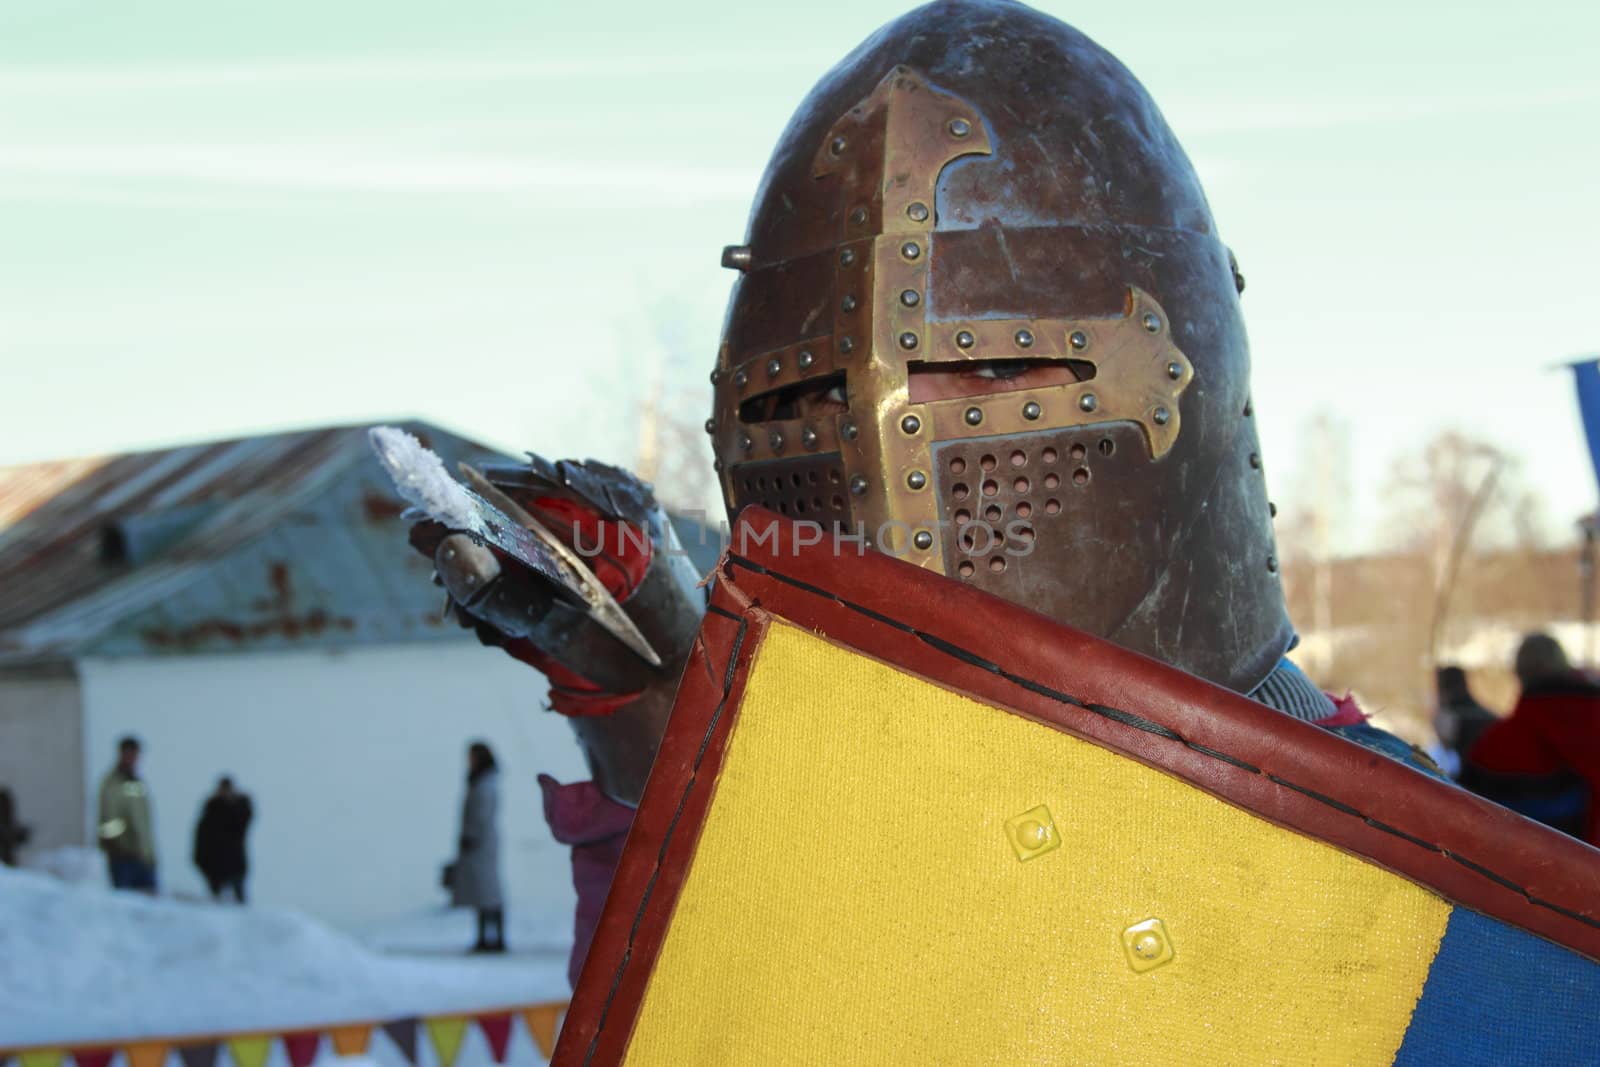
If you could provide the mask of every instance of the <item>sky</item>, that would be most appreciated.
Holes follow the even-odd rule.
[[[731,276],[718,267],[721,246],[742,241],[751,198],[773,143],[812,82],[901,6],[867,0],[783,4],[498,2],[148,0],[135,6],[76,0],[3,0],[0,4],[0,465],[320,424],[422,416],[504,449],[633,461],[640,405],[658,388],[700,421]],[[1114,52],[1145,82],[1193,159],[1244,274],[1258,418],[1272,493],[1293,507],[1307,420],[1330,411],[1348,428],[1349,550],[1366,545],[1392,458],[1448,426],[1481,436],[1518,456],[1559,537],[1596,497],[1564,360],[1600,350],[1594,307],[1600,228],[1600,70],[1593,61],[1600,6],[1587,3],[1146,3],[1135,5],[1040,3]]]

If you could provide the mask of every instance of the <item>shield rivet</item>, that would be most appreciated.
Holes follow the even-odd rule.
[[[830,151],[833,155],[837,156],[843,153],[847,146],[847,141],[843,136],[834,137],[830,144]]]
[[[746,371],[742,369],[735,374],[733,381],[736,387],[742,389],[748,384],[748,375]]]
[[[801,370],[809,369],[814,363],[815,359],[814,355],[808,350],[803,350],[798,354],[797,363]]]
[[[1122,940],[1129,964],[1135,972],[1142,973],[1160,966],[1172,960],[1175,955],[1170,938],[1161,920],[1153,918],[1133,925],[1123,931]]]
[[[977,407],[969,407],[964,414],[964,419],[967,424],[973,426],[979,425],[983,420],[983,414],[981,409]]]
[[[853,421],[849,421],[842,424],[840,428],[841,436],[846,440],[855,440],[858,435],[858,427]]]
[[[921,222],[926,221],[929,217],[929,209],[923,202],[913,202],[907,208],[907,215],[914,221]]]
[[[1028,348],[1032,346],[1034,342],[1034,337],[1030,330],[1022,329],[1016,332],[1015,337],[1015,341],[1018,346],[1022,348]]]
[[[747,434],[741,434],[739,441],[740,446],[743,451],[748,452],[752,450],[753,446],[753,439]]]
[[[907,484],[910,489],[915,490],[920,490],[926,486],[926,475],[921,471],[912,471],[907,477]]]
[[[1170,412],[1164,407],[1156,407],[1152,413],[1152,421],[1159,426],[1164,426],[1168,424],[1170,420]]]
[[[1182,377],[1183,371],[1182,365],[1175,361],[1168,363],[1166,369],[1168,377],[1174,381],[1178,380]]]
[[[770,377],[775,377],[781,372],[782,366],[781,359],[777,357],[773,357],[766,363],[766,371]]]
[[[846,295],[841,301],[841,309],[845,312],[852,312],[857,308],[858,304],[856,297],[852,295]]]
[[[846,336],[840,339],[838,346],[841,353],[848,356],[853,350],[855,346],[853,338]]]
[[[909,260],[915,260],[919,258],[921,251],[920,245],[914,241],[908,241],[903,243],[900,250],[903,257]]]
[[[803,447],[809,450],[813,450],[818,446],[819,440],[818,436],[815,430],[810,427],[805,427],[802,432],[801,440]]]
[[[844,249],[839,256],[840,266],[849,267],[855,262],[855,252],[851,249]]]
[[[1148,331],[1154,333],[1159,332],[1161,328],[1161,321],[1159,317],[1152,313],[1146,312],[1142,319],[1143,326]]]
[[[969,122],[962,118],[955,118],[950,121],[948,125],[949,132],[954,136],[959,138],[963,138],[969,135],[971,131],[971,126]]]
[[[1074,350],[1082,351],[1087,348],[1089,343],[1087,335],[1082,331],[1073,331],[1069,338],[1069,343]]]
[[[1022,413],[1025,419],[1032,421],[1037,420],[1043,411],[1037,402],[1030,401],[1023,406]]]
[[[955,342],[958,347],[964,349],[971,348],[975,342],[975,337],[971,332],[963,330],[958,332],[955,337]]]
[[[917,306],[920,302],[920,295],[917,290],[911,289],[905,289],[900,295],[900,300],[903,305],[909,308]]]
[[[850,219],[851,223],[858,226],[863,225],[867,220],[867,210],[863,207],[857,207],[851,212]]]
[[[902,418],[900,425],[903,432],[909,435],[918,433],[921,427],[921,423],[919,417],[913,414],[908,414]]]
[[[1096,410],[1098,402],[1096,396],[1092,393],[1086,393],[1079,399],[1079,406],[1082,411],[1086,412],[1092,412]]]
[[[869,486],[868,480],[865,476],[858,474],[850,478],[849,488],[852,495],[860,496],[865,494]]]
[[[913,536],[913,543],[915,547],[921,550],[926,550],[930,548],[932,544],[932,536],[930,532],[925,530],[920,530]]]
[[[909,331],[901,333],[898,338],[898,342],[902,348],[909,350],[915,349],[918,344],[918,337],[916,333]]]
[[[775,452],[781,452],[784,446],[784,438],[781,432],[777,430],[772,430],[769,435],[769,442],[771,449]]]

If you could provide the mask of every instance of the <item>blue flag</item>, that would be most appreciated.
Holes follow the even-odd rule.
[[[1575,374],[1579,406],[1592,460],[1596,471],[1597,480],[1600,480],[1600,360],[1590,359],[1572,364]]]

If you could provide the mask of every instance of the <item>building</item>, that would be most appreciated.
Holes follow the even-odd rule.
[[[565,722],[545,711],[540,675],[480,646],[471,633],[442,618],[443,594],[430,583],[431,566],[407,546],[400,502],[367,446],[365,425],[272,435],[143,453],[0,470],[0,783],[13,789],[22,820],[35,828],[31,851],[93,844],[94,797],[120,736],[133,733],[145,743],[141,769],[153,794],[163,890],[199,896],[205,890],[189,860],[194,820],[219,775],[228,774],[255,798],[258,815],[250,836],[253,898],[349,925],[439,906],[439,868],[453,855],[468,741],[486,738],[501,757],[505,873],[513,907],[547,914],[553,944],[569,936],[571,909],[567,853],[545,831],[535,774],[583,778],[583,762]],[[451,464],[506,458],[434,426],[407,425]]]

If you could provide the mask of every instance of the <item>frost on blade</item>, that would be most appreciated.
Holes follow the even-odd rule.
[[[449,475],[440,458],[421,444],[415,436],[397,427],[384,426],[369,429],[369,440],[379,460],[392,479],[400,495],[409,503],[427,512],[431,517],[450,528],[480,532],[481,520],[466,490]]]

